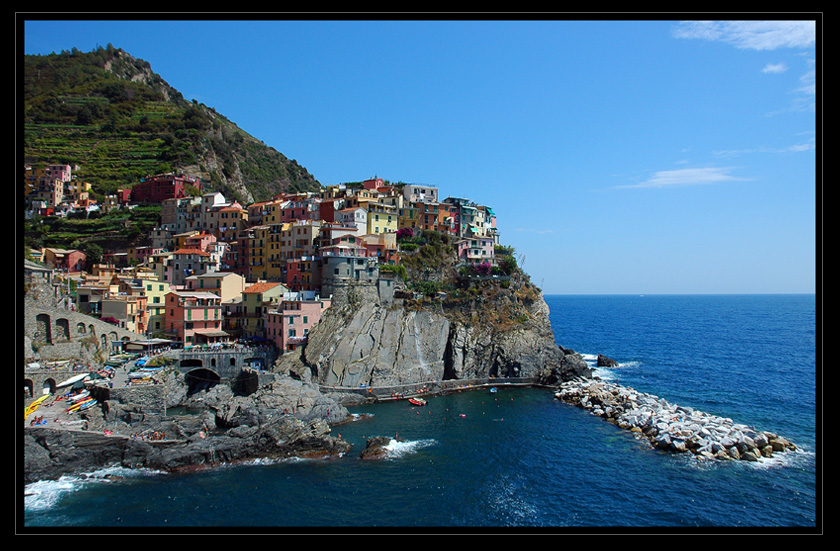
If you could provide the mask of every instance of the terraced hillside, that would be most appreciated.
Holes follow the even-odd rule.
[[[42,56],[24,56],[23,86],[24,162],[31,164],[64,163],[80,166],[76,176],[93,185],[95,196],[130,186],[149,174],[173,171],[199,176],[205,189],[221,191],[227,197],[248,203],[268,198],[282,191],[317,190],[321,186],[306,169],[236,126],[212,108],[187,100],[152,70],[148,63],[110,45],[88,53],[74,51]]]

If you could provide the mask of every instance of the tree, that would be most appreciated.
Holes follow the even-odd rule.
[[[103,251],[102,247],[95,243],[84,243],[80,245],[79,250],[85,254],[85,270],[90,272],[93,266],[100,263],[103,256]]]

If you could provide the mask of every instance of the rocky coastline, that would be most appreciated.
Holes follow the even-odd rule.
[[[560,384],[554,395],[557,399],[584,409],[648,440],[655,449],[676,453],[691,453],[700,458],[712,460],[740,460],[753,461],[796,450],[796,446],[781,436],[745,425],[736,423],[731,419],[708,414],[691,408],[672,404],[654,395],[639,392],[634,389],[596,378],[586,379],[579,378]]]
[[[24,451],[24,483],[56,479],[64,475],[81,474],[112,466],[173,472],[205,468],[259,458],[321,457],[340,456],[350,449],[350,444],[331,435],[331,426],[349,420],[349,412],[333,397],[321,394],[316,386],[279,376],[250,396],[236,396],[227,385],[219,385],[186,398],[184,377],[172,372],[167,381],[165,394],[159,397],[159,406],[149,404],[148,396],[128,392],[87,410],[71,421],[61,413],[51,416],[45,425],[25,426],[23,435]],[[164,406],[167,401],[180,410],[179,414],[166,416]]]

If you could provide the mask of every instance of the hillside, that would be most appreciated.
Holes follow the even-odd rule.
[[[199,176],[206,191],[221,191],[227,198],[246,203],[267,199],[283,191],[317,191],[321,186],[306,169],[250,135],[210,107],[187,100],[153,71],[148,63],[110,45],[88,53],[76,51],[24,56],[23,87],[24,162],[31,164],[63,163],[80,166],[76,176],[93,185],[95,194],[103,195],[132,185],[145,175],[174,171]]]

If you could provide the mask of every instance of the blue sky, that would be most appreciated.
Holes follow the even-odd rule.
[[[817,174],[817,41],[814,21],[511,21],[489,20],[463,21],[26,21],[24,28],[24,54],[45,54],[76,48],[84,52],[109,43],[149,62],[153,70],[185,96],[212,107],[249,133],[306,167],[323,185],[373,178],[438,186],[443,196],[468,197],[495,210],[503,244],[515,246],[523,267],[546,294],[677,293],[813,293],[816,289],[817,206],[821,204],[821,172]]]

